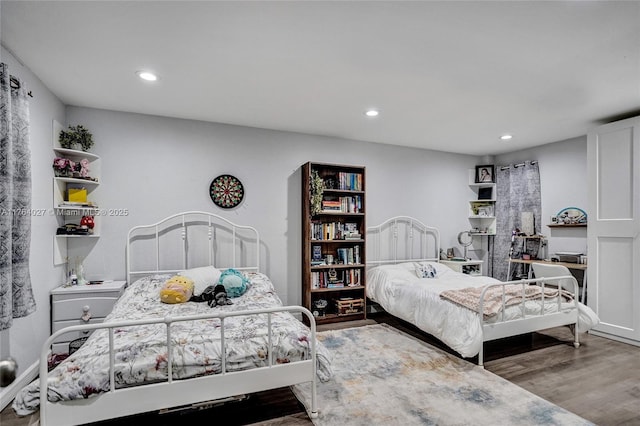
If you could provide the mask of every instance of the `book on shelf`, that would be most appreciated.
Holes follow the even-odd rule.
[[[351,265],[359,263],[359,246],[354,247],[340,248],[336,249],[338,262],[347,265]]]
[[[312,241],[337,240],[356,239],[361,239],[362,237],[360,233],[353,233],[346,229],[346,224],[341,222],[333,222],[311,221],[310,224],[310,235]]]
[[[91,205],[94,203],[87,201],[63,201],[59,204],[62,205]]]
[[[337,249],[336,250],[337,256],[337,260],[339,264],[348,264],[348,248],[339,248]]]
[[[322,200],[322,210],[325,211],[340,211],[342,207],[341,202],[339,199],[335,198],[326,198]]]
[[[362,212],[362,197],[358,195],[353,196],[335,197],[325,197],[322,201],[321,206],[323,212],[332,213],[340,212],[341,213],[358,213]]]
[[[363,189],[362,174],[358,173],[342,172],[337,173],[338,189],[343,190],[347,190],[362,191]]]
[[[62,208],[67,207],[83,207],[98,208],[98,206],[94,203],[90,201],[82,202],[66,201],[62,201],[64,202],[59,203],[58,207]]]
[[[361,285],[360,276],[361,278],[361,270],[359,269],[350,269],[349,271],[348,269],[346,276],[345,276],[348,288],[349,287],[356,287]]]
[[[329,271],[311,271],[311,286],[313,289],[332,288],[357,287],[361,286],[361,276],[362,270],[354,268],[338,272],[334,269],[330,269]]]
[[[311,275],[311,287],[314,289],[324,288],[325,286],[324,287],[323,273],[319,272],[312,272]]]

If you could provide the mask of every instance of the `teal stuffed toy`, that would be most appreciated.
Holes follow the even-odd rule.
[[[244,294],[247,288],[249,281],[242,273],[232,268],[223,271],[221,275],[218,282],[224,286],[228,296],[233,298],[234,297],[239,297]]]

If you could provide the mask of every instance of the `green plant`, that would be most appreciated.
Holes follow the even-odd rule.
[[[61,130],[59,136],[59,142],[62,148],[71,149],[76,145],[80,146],[83,151],[89,150],[94,144],[92,135],[83,125],[78,125],[76,126],[69,126],[68,130]]]
[[[321,212],[321,208],[324,188],[325,188],[323,179],[319,175],[315,170],[311,172],[310,189],[310,194],[311,214],[315,215]]]

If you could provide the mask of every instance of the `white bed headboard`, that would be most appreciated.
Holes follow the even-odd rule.
[[[220,269],[232,268],[257,273],[260,269],[260,240],[258,231],[250,226],[238,225],[220,216],[211,213],[199,211],[188,211],[175,214],[153,224],[137,226],[129,229],[126,248],[126,274],[128,283],[143,276],[161,273],[175,273],[182,270],[202,266],[214,266]]]
[[[440,237],[438,229],[426,225],[418,219],[407,216],[395,216],[376,226],[367,227],[367,265],[372,266],[384,264],[393,264],[411,261],[439,261]]]

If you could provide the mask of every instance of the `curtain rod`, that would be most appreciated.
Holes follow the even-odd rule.
[[[526,162],[521,162],[523,163],[519,163],[512,166],[516,168],[527,165],[526,164]],[[511,165],[507,166],[502,166],[501,165],[500,170],[505,170],[510,168],[511,166]],[[538,162],[534,160],[529,162],[532,166]]]
[[[20,80],[12,75],[9,75],[10,79],[10,84],[11,88],[15,89],[19,89],[21,86]],[[4,63],[0,63],[0,71],[3,75],[7,71],[6,64]],[[32,91],[28,91],[27,95],[33,98],[33,96]],[[23,65],[20,61],[21,65]]]
[[[10,81],[11,87],[15,89],[19,89],[21,86],[20,81],[16,78],[14,76],[10,76]],[[32,90],[26,93],[28,96],[33,98]]]

